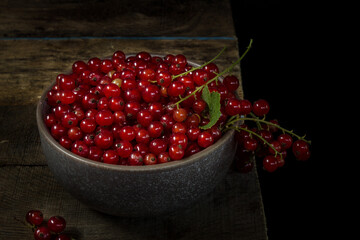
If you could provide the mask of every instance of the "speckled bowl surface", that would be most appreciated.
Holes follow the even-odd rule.
[[[57,181],[76,198],[91,208],[112,215],[133,217],[138,216],[152,216],[172,212],[188,206],[203,196],[211,192],[225,176],[230,166],[235,153],[234,131],[229,131],[213,145],[187,158],[162,164],[139,166],[131,166],[113,165],[94,161],[79,156],[64,148],[52,137],[43,120],[45,114],[49,107],[45,100],[46,94],[50,86],[43,94],[37,106],[36,115],[42,148],[49,167]],[[199,65],[189,62],[195,66]]]

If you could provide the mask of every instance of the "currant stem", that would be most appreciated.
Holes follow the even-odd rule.
[[[209,61],[198,67],[193,68],[188,71],[185,72],[174,76],[171,78],[174,79],[180,77],[189,73],[198,69],[200,69],[216,60],[226,49],[226,47],[224,47],[214,58]]]
[[[247,121],[245,120],[254,121],[258,123],[264,123],[268,125],[273,126],[291,135],[296,137],[297,138],[306,142],[309,144],[311,144],[311,141],[305,139],[305,135],[304,137],[302,137],[296,134],[291,130],[291,131],[284,128],[278,125],[268,121],[261,119],[257,118],[241,117],[237,120],[240,120]],[[227,123],[226,126],[227,126],[231,125],[236,122],[234,121]]]
[[[256,122],[256,124],[259,130],[262,130],[262,127],[260,123],[258,122]],[[259,119],[255,114],[251,112],[250,115],[254,118]]]
[[[255,136],[265,143],[267,145],[274,150],[275,154],[275,157],[279,154],[282,159],[282,154],[275,149],[270,143],[258,134],[255,132],[251,130],[245,128],[239,127],[229,127],[238,131],[243,130],[241,131],[245,131]]]
[[[204,84],[196,88],[192,93],[181,99],[173,105],[177,105],[194,95],[199,91],[201,91],[204,87],[208,85],[212,82],[218,79],[218,77],[219,77],[231,71],[235,65],[239,64],[240,62],[245,56],[250,49],[252,45],[253,40],[251,39],[250,38],[250,42],[246,50],[238,60],[234,62],[231,66],[225,69],[225,70],[218,74],[216,74],[216,76],[208,81]],[[198,69],[204,66],[205,66],[217,58],[225,49],[225,47],[215,58],[208,62],[197,68],[195,68]],[[174,78],[186,74],[191,71],[195,70],[195,69],[191,69],[190,71],[174,76]]]

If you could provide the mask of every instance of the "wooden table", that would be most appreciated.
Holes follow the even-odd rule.
[[[31,230],[15,219],[22,219],[29,209],[41,209],[47,219],[53,215],[61,215],[67,219],[67,231],[77,239],[225,239],[245,239],[254,240],[267,239],[265,219],[258,177],[255,169],[247,175],[230,170],[226,178],[214,191],[189,209],[169,215],[144,219],[133,219],[109,216],[89,209],[70,195],[56,182],[48,168],[40,145],[40,141],[35,119],[35,109],[37,101],[46,87],[55,80],[57,74],[69,70],[75,60],[87,60],[92,57],[102,57],[109,56],[118,49],[130,54],[142,51],[161,54],[173,54],[182,53],[192,61],[201,63],[213,58],[225,45],[228,50],[215,62],[222,69],[239,57],[238,44],[233,25],[230,5],[228,1],[107,1],[65,1],[61,4],[51,0],[38,1],[34,4],[27,1],[0,1],[0,194],[0,239],[33,239]],[[241,78],[239,65],[234,69],[234,74]]]

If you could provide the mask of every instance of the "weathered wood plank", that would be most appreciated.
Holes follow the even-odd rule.
[[[224,36],[233,37],[235,34],[229,1],[201,0],[202,1],[184,0],[151,1],[143,0],[124,0],[96,1],[92,0],[84,1],[69,0],[65,1],[57,1],[49,0],[35,1],[14,0],[14,1],[0,1],[0,37],[39,37],[94,36],[201,36],[209,37],[214,36]]]
[[[126,40],[104,39],[90,39],[84,40],[78,39],[76,40],[11,40],[1,41],[0,48],[0,86],[0,105],[21,105],[33,103],[37,101],[45,88],[56,79],[56,75],[70,70],[73,62],[77,60],[82,60],[86,61],[92,57],[102,57],[111,56],[114,51],[121,50],[127,54],[142,51],[147,51],[151,53],[164,54],[175,54],[182,53],[194,62],[203,63],[213,58],[224,46],[228,47],[224,53],[216,62],[222,70],[238,58],[237,40],[209,40],[205,41],[199,40]],[[238,65],[233,71],[240,78],[240,69]]]
[[[30,105],[8,106],[0,106],[0,167],[4,166],[31,165],[46,165],[45,157],[42,153],[36,120],[35,110],[37,105],[31,103]]]
[[[33,239],[30,229],[18,222],[13,218],[23,219],[25,213],[30,209],[42,209],[46,219],[53,215],[61,215],[66,218],[68,231],[78,239],[105,239],[109,240],[116,239],[132,240],[141,239],[184,239],[200,240],[204,239],[229,240],[241,239],[246,240],[259,240],[266,239],[265,224],[259,186],[255,170],[248,174],[241,174],[231,171],[223,182],[216,187],[215,191],[202,199],[196,204],[188,209],[164,216],[149,218],[124,218],[105,215],[88,208],[63,190],[54,179],[47,166],[19,167],[8,167],[0,167],[0,239],[14,240],[21,239]]]

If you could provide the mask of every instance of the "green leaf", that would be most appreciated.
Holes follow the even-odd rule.
[[[216,123],[219,119],[221,115],[221,111],[220,110],[221,106],[220,99],[220,93],[216,92],[210,92],[207,85],[203,88],[202,93],[202,98],[207,104],[209,109],[210,121],[209,123],[205,125],[200,127],[200,128],[205,130],[210,128],[214,125],[216,124]]]

